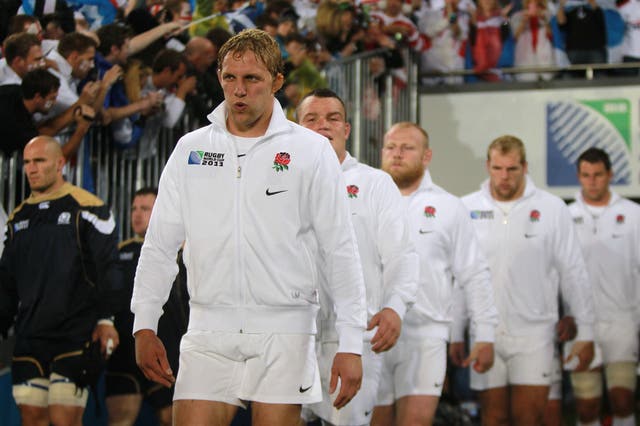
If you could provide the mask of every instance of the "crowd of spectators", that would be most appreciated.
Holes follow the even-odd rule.
[[[614,62],[635,62],[640,58],[639,9],[635,0],[622,0],[608,5],[604,0],[528,0],[509,2],[502,0],[358,0],[275,0],[265,1],[185,0],[53,1],[16,0],[4,2],[0,10],[0,38],[4,39],[0,66],[0,85],[19,87],[27,73],[44,67],[59,80],[59,88],[42,107],[13,108],[2,119],[24,121],[30,114],[33,120],[26,127],[41,134],[57,136],[68,159],[78,150],[84,134],[76,131],[80,114],[95,124],[107,126],[117,148],[141,147],[136,153],[144,157],[154,155],[154,141],[161,126],[173,127],[186,109],[196,118],[195,125],[207,124],[207,115],[223,98],[216,74],[217,50],[233,33],[255,26],[269,32],[278,42],[285,62],[285,85],[277,96],[291,119],[298,101],[311,90],[327,86],[324,69],[332,60],[382,48],[388,49],[370,64],[371,74],[392,73],[395,84],[402,85],[408,80],[399,47],[409,47],[420,60],[424,83],[549,79],[558,73],[546,72],[501,73],[500,67],[545,67]],[[8,153],[25,145],[24,135],[14,135],[1,146]],[[0,91],[3,105],[16,105],[16,87]],[[470,70],[466,75],[441,73]],[[638,74],[634,68],[618,74]]]

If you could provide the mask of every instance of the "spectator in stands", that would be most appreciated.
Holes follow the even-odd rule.
[[[392,37],[405,43],[415,51],[420,53],[429,47],[429,40],[421,33],[413,22],[403,12],[403,2],[400,0],[387,0],[384,9],[379,11],[375,11],[371,13],[372,18],[378,18],[382,23],[384,32]]]
[[[106,376],[106,403],[110,425],[134,425],[144,398],[156,411],[160,426],[171,426],[173,389],[159,386],[145,378],[135,361],[135,341],[131,334],[134,318],[128,307],[116,313],[114,323],[120,337],[120,344],[108,361]],[[130,301],[133,290],[133,283],[140,253],[157,194],[157,189],[148,187],[136,191],[131,204],[131,225],[135,237],[119,244],[119,254],[125,286],[123,297]],[[180,261],[180,272],[171,291],[169,300],[163,307],[164,312],[159,321],[158,334],[165,346],[170,365],[174,372],[178,372],[179,342],[185,332],[188,319],[188,299],[184,266]]]
[[[606,36],[605,17],[602,9],[595,0],[573,2],[567,6],[567,0],[561,0],[556,15],[560,29],[565,36],[565,50],[571,64],[595,64],[607,62]],[[572,75],[585,75],[579,72]],[[602,71],[595,74],[602,74]]]
[[[229,24],[224,14],[228,9],[228,0],[195,0],[195,9],[193,15],[193,20],[195,21],[211,15],[216,15],[209,19],[201,22],[190,27],[189,32],[191,36],[205,36],[210,29],[219,28],[228,31],[230,30]]]
[[[478,7],[472,17],[472,25],[474,30],[474,34],[472,46],[472,54],[474,66],[474,70],[481,79],[488,81],[499,81],[501,78],[496,69],[503,49],[503,39],[506,39],[510,30],[508,24],[507,16],[512,7],[512,3],[501,9],[497,0],[478,0]]]
[[[94,67],[94,59],[97,43],[91,38],[79,33],[66,34],[60,42],[58,48],[49,54],[49,58],[56,62],[59,71],[49,70],[53,74],[59,78],[61,85],[56,103],[47,118],[55,117],[61,115],[75,105],[78,101],[78,83],[87,77]],[[87,83],[87,90],[95,94],[90,104],[98,115],[101,111],[103,102],[110,88],[120,76],[122,71],[119,67],[106,72],[101,81]]]
[[[511,20],[513,34],[516,40],[514,66],[519,67],[546,67],[553,66],[555,62],[553,47],[551,41],[552,36],[550,23],[551,15],[546,0],[524,0],[523,9],[514,14]],[[515,75],[516,80],[523,81],[533,81],[541,79],[548,80],[553,76],[549,73],[520,73]]]
[[[284,94],[285,105],[283,105],[287,117],[291,120],[295,120],[294,113],[302,98],[315,89],[325,88],[327,84],[324,78],[317,68],[310,60],[307,55],[308,49],[307,40],[301,35],[296,33],[288,36],[285,42],[285,46],[288,53],[289,57],[284,66],[285,83],[282,90]]]
[[[316,23],[318,34],[324,46],[334,58],[346,57],[362,51],[365,32],[356,20],[356,12],[354,8],[351,4],[346,2],[336,3],[329,0],[325,0],[319,7],[317,12]]]
[[[27,72],[38,68],[45,67],[45,62],[41,47],[41,43],[37,36],[23,32],[14,34],[6,38],[3,44],[3,51],[4,57],[0,62],[0,85],[5,85],[12,84],[19,85]]]
[[[0,86],[0,125],[3,130],[1,141],[2,150],[8,155],[17,150],[21,151],[29,140],[39,135],[47,135],[52,136],[62,129],[49,126],[36,127],[32,114],[39,113],[46,114],[54,105],[60,84],[57,78],[45,70],[39,69],[27,73],[20,86],[14,85]],[[68,159],[77,148],[90,127],[94,113],[92,109],[85,105],[79,105],[77,110],[72,117],[76,124],[75,130],[63,148],[63,153]]]
[[[66,182],[62,174],[65,161],[59,143],[50,137],[38,136],[27,144],[23,153],[23,167],[32,193],[12,214],[8,224],[4,250],[0,262],[0,334],[4,335],[15,321],[16,337],[12,369],[13,393],[24,425],[77,425],[81,423],[90,388],[96,385],[105,356],[118,345],[118,334],[113,324],[113,313],[119,305],[115,295],[121,280],[117,260],[117,241],[115,221],[108,207],[96,196]]]
[[[224,100],[224,94],[215,73],[211,68],[217,62],[217,53],[218,49],[208,38],[197,36],[191,39],[187,44],[184,55],[188,63],[188,74],[196,77],[196,89],[194,93],[187,98],[187,105],[192,114],[197,121],[198,125],[206,125],[208,122],[207,116],[218,104]]]
[[[294,9],[290,8],[283,11],[278,19],[278,25],[276,29],[276,34],[275,38],[281,50],[282,59],[286,61],[289,57],[289,53],[286,48],[286,41],[289,36],[298,32],[297,23],[298,16]]]
[[[48,14],[43,16],[42,20],[43,32],[43,38],[51,40],[61,40],[65,33],[62,27],[59,19],[56,14]]]
[[[617,3],[618,10],[625,23],[625,29],[622,48],[622,62],[640,62],[640,25],[637,24],[640,22],[640,2],[633,0],[622,0]],[[631,69],[623,74],[632,75],[638,75],[639,69]]]
[[[144,158],[155,155],[158,137],[161,127],[173,128],[184,112],[186,96],[194,91],[197,81],[195,76],[185,77],[187,62],[182,54],[172,49],[166,49],[158,53],[152,65],[152,72],[141,92],[143,97],[153,92],[159,92],[164,100],[162,107],[146,117],[144,129],[140,142],[139,157]]]
[[[429,38],[431,45],[421,56],[421,63],[424,71],[444,72],[464,69],[465,63],[464,58],[466,45],[469,33],[470,18],[475,9],[473,2],[462,0],[445,0],[439,8],[426,8],[419,12],[418,29]],[[436,77],[425,79],[426,83],[462,83],[462,77]]]
[[[256,20],[256,27],[265,31],[271,36],[275,38],[277,34],[278,20],[266,13],[260,15]]]
[[[136,145],[142,134],[142,126],[137,123],[141,114],[148,114],[155,108],[159,107],[162,102],[162,97],[153,92],[144,97],[131,102],[127,96],[124,83],[119,79],[112,86],[105,98],[103,115],[107,118],[102,122],[109,122],[113,141],[120,147],[130,147]],[[137,36],[133,42],[130,37],[130,28],[118,24],[109,24],[100,28],[97,32],[100,42],[95,60],[98,71],[98,77],[102,78],[111,70],[117,69],[121,71],[111,71],[122,73],[121,68],[126,66],[132,44],[137,47],[145,43],[140,43],[140,39],[146,37],[148,32]]]

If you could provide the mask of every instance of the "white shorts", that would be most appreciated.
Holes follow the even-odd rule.
[[[179,370],[175,385],[174,400],[190,399],[216,401],[245,407],[244,401],[287,404],[301,404],[319,402],[322,396],[315,351],[315,336],[306,334],[259,334],[189,331],[182,339],[180,346]]]
[[[323,398],[321,402],[309,405],[310,410],[318,417],[334,425],[339,426],[368,425],[371,421],[371,416],[377,400],[377,394],[382,363],[382,355],[375,353],[368,349],[370,343],[366,342],[362,357],[363,377],[361,388],[353,399],[344,407],[338,410],[333,407],[333,403],[339,391],[339,386],[334,394],[330,395],[329,390],[332,363],[338,348],[338,344],[334,342],[318,343],[317,353],[322,386]]]
[[[636,325],[632,322],[627,323],[617,322],[597,322],[595,326],[595,340],[602,352],[602,360],[604,364],[619,362],[637,362],[638,358],[638,335]]]
[[[548,400],[562,400],[562,362],[557,345],[554,345],[554,352],[553,367],[552,378]]]
[[[545,338],[537,336],[513,336],[502,333],[496,334],[494,366],[486,373],[480,374],[471,369],[471,388],[479,391],[511,385],[521,385],[550,386],[552,381],[554,369],[554,343],[552,339],[545,340]]]
[[[377,405],[391,405],[400,398],[411,395],[426,395],[441,396],[446,370],[446,341],[442,339],[430,338],[425,338],[420,342],[401,340],[389,351],[383,354],[383,365],[380,380]]]

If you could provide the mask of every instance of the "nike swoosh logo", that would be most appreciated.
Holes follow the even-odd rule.
[[[274,192],[270,191],[267,187],[265,194],[268,196],[270,196],[285,192],[289,191],[288,190],[272,191]]]
[[[419,232],[421,234],[428,234],[434,232],[431,230],[424,230],[420,229]]]
[[[438,388],[442,386],[442,383],[434,383],[434,385],[437,389]]]
[[[624,236],[621,234],[612,234],[612,238],[617,239],[617,238],[621,238]]]
[[[373,411],[365,411],[364,415],[366,416],[364,417],[368,417],[371,413]]]
[[[532,238],[537,236],[537,234],[528,234],[526,233],[524,234],[525,238]]]
[[[308,388],[303,388],[301,385],[299,388],[299,392],[302,393],[304,393],[309,390],[312,386],[306,387]]]
[[[546,378],[550,377],[550,373],[544,373],[541,375],[545,378]]]

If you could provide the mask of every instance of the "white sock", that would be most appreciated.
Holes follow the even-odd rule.
[[[612,426],[635,426],[636,424],[635,419],[635,415],[633,414],[629,416],[624,418],[614,416],[613,419]]]
[[[599,420],[593,420],[595,421],[585,423],[581,422],[578,419],[577,424],[577,426],[601,426],[601,424]]]

